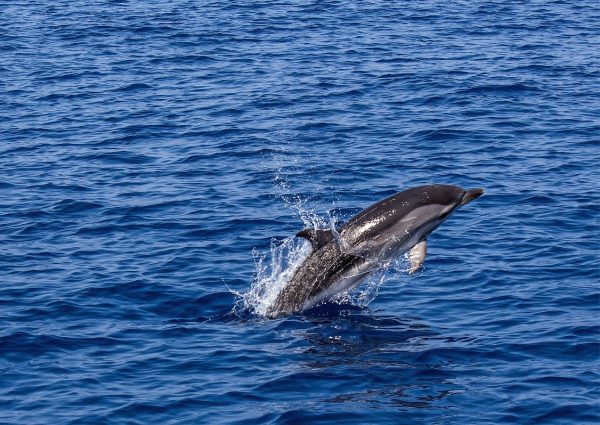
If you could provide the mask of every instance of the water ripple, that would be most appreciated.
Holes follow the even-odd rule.
[[[3,423],[379,423],[598,423],[600,335],[597,325],[600,305],[598,159],[598,64],[594,29],[600,26],[595,2],[422,2],[411,4],[342,1],[262,2],[179,1],[27,2],[8,0],[0,16],[0,75],[0,255],[2,322],[0,333],[0,411]],[[235,295],[248,290],[272,252],[310,220],[343,222],[369,204],[406,187],[435,182],[486,187],[486,195],[431,235],[425,270],[413,277],[393,272],[374,294],[363,288],[367,302],[320,306],[302,315],[270,321],[240,308]]]

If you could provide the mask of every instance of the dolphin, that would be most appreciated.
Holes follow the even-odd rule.
[[[426,238],[457,209],[482,195],[484,191],[480,188],[466,189],[452,185],[435,184],[410,188],[380,201],[358,213],[338,229],[304,229],[295,235],[307,239],[312,245],[312,251],[295,272],[289,283],[283,288],[267,311],[267,316],[271,318],[297,313],[321,303],[349,293],[369,275],[381,269],[392,260],[407,252],[410,263],[409,273],[414,274],[423,264],[426,254]]]

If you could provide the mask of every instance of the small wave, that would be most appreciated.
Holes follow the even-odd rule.
[[[132,83],[134,84],[130,84],[123,86],[122,86],[112,91],[117,92],[128,92],[144,90],[152,88],[150,85],[142,83]]]
[[[516,94],[541,91],[541,89],[533,86],[520,83],[513,84],[496,84],[482,85],[476,86],[462,90],[458,93],[467,94],[497,95],[506,94]]]
[[[102,207],[102,205],[97,203],[85,201],[79,201],[71,199],[64,199],[52,206],[51,209],[54,212],[68,214],[85,212]]]
[[[119,340],[109,337],[104,336],[86,337],[75,337],[46,334],[38,334],[22,331],[17,331],[0,337],[0,343],[3,348],[0,359],[16,362],[21,362],[53,352],[62,351],[72,351],[85,348],[104,346],[114,346],[119,344]]]
[[[117,164],[145,164],[153,162],[154,158],[146,155],[133,153],[126,151],[117,151],[113,152],[109,152],[100,154],[90,155],[81,159],[99,160],[103,162]]]

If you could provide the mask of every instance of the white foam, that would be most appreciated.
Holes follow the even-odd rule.
[[[290,236],[282,241],[272,240],[269,253],[263,253],[253,250],[253,254],[255,261],[255,274],[249,291],[241,295],[243,308],[261,316],[265,316],[270,306],[274,303],[277,296],[289,282],[297,269],[309,254],[311,249],[310,244]]]

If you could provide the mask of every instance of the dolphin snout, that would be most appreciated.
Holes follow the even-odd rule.
[[[479,197],[484,193],[484,189],[480,188],[476,188],[472,189],[467,189],[462,197],[460,205],[464,205],[470,202]]]

